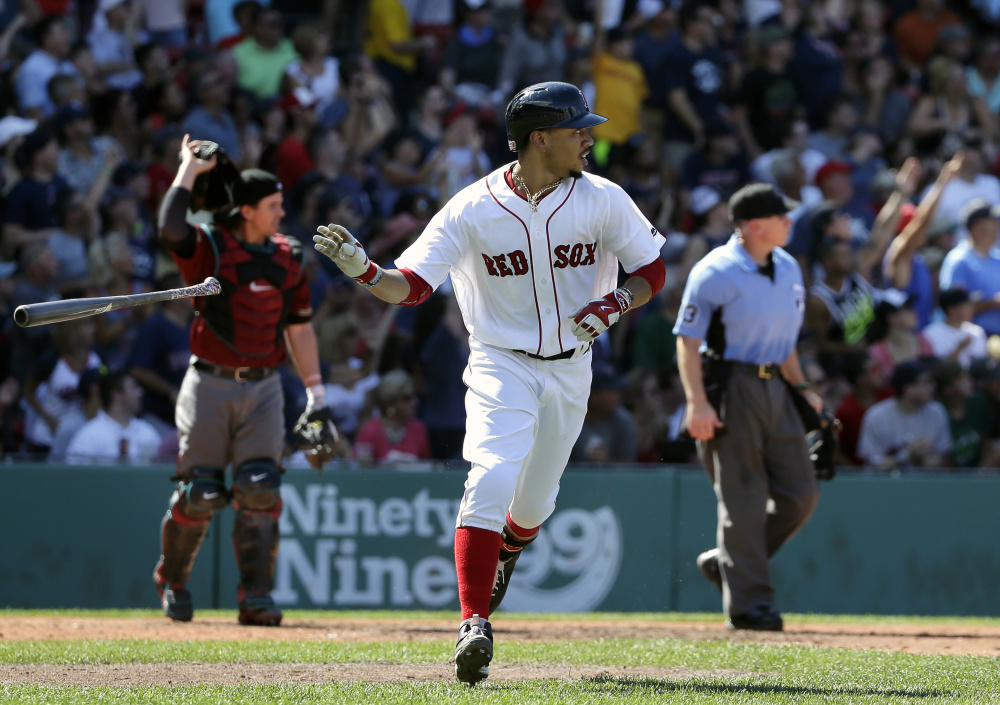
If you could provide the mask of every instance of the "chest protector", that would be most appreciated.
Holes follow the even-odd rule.
[[[304,250],[298,240],[279,234],[272,236],[268,243],[259,246],[249,245],[237,239],[228,228],[217,225],[204,226],[204,231],[217,255],[215,276],[221,284],[220,295],[200,298],[197,312],[215,335],[234,351],[244,356],[265,357],[284,345],[283,336],[285,322],[304,272]]]

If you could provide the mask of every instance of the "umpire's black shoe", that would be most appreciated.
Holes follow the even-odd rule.
[[[489,665],[494,655],[493,642],[492,624],[476,615],[461,622],[455,654],[455,672],[458,680],[471,686],[486,679],[489,674]]]
[[[191,593],[180,583],[165,584],[157,583],[157,588],[161,598],[161,603],[166,617],[176,621],[187,622],[193,619],[193,603]]]
[[[731,630],[783,631],[783,621],[780,613],[770,605],[761,605],[743,614],[730,616],[726,621],[727,628]]]
[[[721,572],[719,567],[718,556],[719,553],[716,547],[699,555],[696,560],[696,564],[699,570],[705,578],[716,586],[721,593],[723,588]]]
[[[506,593],[510,579],[514,571],[515,565],[521,552],[519,550],[506,560],[498,563],[497,573],[494,584],[489,608],[491,616],[498,609]]]

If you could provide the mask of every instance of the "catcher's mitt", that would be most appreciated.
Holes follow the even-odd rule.
[[[834,462],[837,444],[837,438],[840,422],[834,417],[832,413],[824,409],[819,415],[821,427],[806,434],[809,445],[809,453],[816,473],[816,477],[820,480],[832,480],[836,473]]]
[[[329,408],[323,407],[301,415],[292,430],[296,445],[304,454],[311,467],[321,472],[325,462],[337,456],[337,447],[339,436]]]

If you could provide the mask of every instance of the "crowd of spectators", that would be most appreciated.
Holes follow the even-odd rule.
[[[155,214],[176,170],[181,137],[216,141],[238,166],[272,170],[285,184],[285,233],[308,243],[317,225],[335,221],[351,229],[375,261],[391,265],[446,199],[513,157],[507,146],[502,113],[513,92],[530,83],[559,79],[580,86],[594,110],[611,120],[593,129],[593,170],[621,184],[667,240],[661,252],[669,277],[656,302],[629,315],[596,342],[594,382],[587,418],[572,460],[581,463],[692,463],[695,446],[681,433],[684,399],[676,371],[673,325],[687,274],[700,257],[728,240],[727,196],[749,180],[770,181],[799,203],[787,249],[801,262],[809,293],[800,347],[805,373],[843,423],[841,463],[875,468],[1000,466],[1000,33],[1000,5],[992,0],[545,0],[329,0],[304,6],[255,0],[0,0],[0,452],[16,457],[137,462],[168,459],[177,446],[172,409],[189,356],[190,301],[132,308],[53,326],[17,328],[11,314],[19,304],[73,297],[124,294],[181,286],[176,267],[157,241]],[[447,462],[461,458],[467,335],[448,285],[414,310],[389,306],[368,295],[307,246],[307,264],[324,373],[346,453],[362,468],[378,462]],[[306,403],[294,374],[283,374],[289,427]]]

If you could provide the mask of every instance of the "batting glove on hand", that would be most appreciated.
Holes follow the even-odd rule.
[[[331,224],[327,226],[318,226],[317,234],[313,236],[315,249],[332,260],[346,275],[352,278],[359,278],[366,274],[373,266],[361,245],[346,228],[335,224]]]
[[[580,342],[589,342],[595,339],[602,333],[619,320],[620,316],[631,308],[633,299],[630,291],[622,287],[599,299],[592,300],[572,314],[573,322],[570,329]]]

